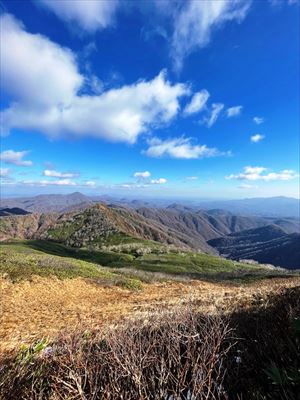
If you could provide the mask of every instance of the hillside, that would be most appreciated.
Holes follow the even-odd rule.
[[[291,233],[296,232],[297,224],[295,220],[284,218],[279,219],[237,216],[222,210],[200,211],[193,212],[159,208],[139,208],[135,210],[117,206],[100,204],[90,205],[86,203],[75,210],[57,213],[36,213],[25,215],[8,215],[0,218],[0,240],[6,240],[11,238],[28,239],[41,239],[58,241],[74,247],[93,246],[121,245],[148,240],[187,249],[191,249],[216,254],[215,245],[211,247],[210,240],[246,230],[260,228],[272,224],[284,233]]]
[[[96,205],[81,211],[58,214],[34,214],[16,217],[11,216],[1,218],[0,223],[0,240],[6,240],[10,238],[29,239],[38,238],[57,241],[74,247],[91,246],[119,245],[149,240],[175,246],[180,248],[195,249],[213,254],[217,252],[208,245],[203,237],[195,238],[171,228],[166,229],[166,227],[160,223],[155,221],[149,220],[132,210],[116,208],[111,208],[104,205]]]
[[[235,260],[242,259],[252,259],[262,263],[268,263],[277,266],[293,269],[300,269],[300,234],[287,234],[276,225],[271,225],[261,228],[246,230],[228,235],[224,237],[213,239],[208,241],[209,244],[217,249],[222,255]]]
[[[167,227],[183,233],[198,240],[200,239],[209,240],[213,238],[220,237],[232,233],[250,229],[262,227],[271,224],[273,224],[284,230],[285,233],[289,233],[300,232],[299,221],[295,219],[282,218],[280,219],[255,217],[236,216],[224,210],[193,211],[187,211],[182,209],[174,208],[165,209],[161,208],[148,208],[144,207],[136,209],[137,213],[142,215],[150,221],[155,221]]]
[[[140,208],[135,211],[150,220],[159,222],[166,226],[196,238],[200,237],[206,240],[244,229],[250,225],[252,227],[260,226],[264,224],[265,221],[240,217],[236,217],[229,215],[223,215],[215,217],[203,212],[177,211],[160,209]]]

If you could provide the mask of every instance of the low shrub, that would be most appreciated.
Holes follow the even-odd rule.
[[[146,324],[142,322],[129,322],[122,327],[112,330],[102,337],[98,334],[86,333],[64,337],[49,347],[41,346],[24,349],[15,357],[5,361],[1,370],[0,395],[7,400],[22,399],[127,399],[135,400],[150,399],[212,399],[227,398],[222,385],[225,372],[224,362],[231,345],[231,331],[226,321],[219,317],[210,317],[197,315],[189,311],[178,311],[170,314],[162,314],[158,317],[152,317]]]
[[[30,347],[22,348],[18,354],[2,359],[0,370],[0,398],[4,400],[29,399],[54,400],[58,399],[111,400],[144,400],[149,399],[182,400],[297,400],[300,392],[300,346],[299,327],[300,305],[300,287],[285,291],[253,306],[237,311],[230,315],[211,316],[198,314],[191,306],[184,310],[178,309],[168,313],[161,310],[155,315],[139,321],[129,321],[104,333],[94,332],[76,332],[71,335],[64,335],[54,343],[39,342]]]

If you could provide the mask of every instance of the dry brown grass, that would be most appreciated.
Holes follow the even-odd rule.
[[[102,287],[81,279],[67,279],[62,281],[55,278],[48,278],[34,277],[33,281],[22,281],[17,283],[1,278],[0,352],[16,349],[22,343],[28,344],[43,337],[53,339],[62,331],[69,331],[77,328],[93,330],[105,327],[129,318],[143,317],[145,319],[159,308],[170,309],[175,306],[187,303],[193,304],[199,312],[212,314],[219,311],[228,312],[240,307],[244,308],[263,301],[268,294],[279,292],[284,288],[300,286],[300,277],[271,279],[245,285],[230,285],[211,283],[200,281],[191,281],[187,283],[172,282],[145,284],[142,291],[134,292],[116,287]]]
[[[298,400],[300,387],[299,333],[300,287],[284,289],[277,282],[273,293],[262,300],[264,291],[269,285],[258,289],[260,293],[252,307],[240,308],[233,313],[213,315],[197,313],[192,303],[166,310],[163,306],[157,306],[156,313],[149,315],[146,325],[144,318],[126,321],[103,330],[91,332],[76,330],[67,334],[63,332],[54,342],[38,341],[29,346],[24,346],[15,354],[6,353],[0,361],[0,399],[11,400],[72,400],[154,400],[158,399],[173,400]]]

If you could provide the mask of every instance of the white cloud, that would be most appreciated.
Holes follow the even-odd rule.
[[[78,185],[73,181],[69,179],[61,179],[59,180],[54,181],[44,180],[26,180],[19,183],[21,183],[25,185],[34,186],[74,186]]]
[[[213,103],[212,106],[210,116],[204,118],[203,121],[206,125],[209,128],[214,125],[218,118],[220,114],[224,107],[224,104],[220,103]]]
[[[129,189],[144,188],[148,187],[150,185],[145,184],[131,183],[124,183],[122,184],[118,184],[113,186],[113,187],[118,188],[118,187],[123,188]]]
[[[113,186],[115,187],[130,188],[145,188],[150,186],[151,185],[155,185],[166,184],[167,182],[167,178],[150,179],[151,175],[152,174],[148,171],[144,171],[140,172],[135,172],[132,177],[136,178],[136,182],[128,182],[120,183],[116,185]]]
[[[8,134],[11,129],[19,129],[37,131],[47,135],[52,138],[66,136],[78,138],[87,136],[106,139],[112,141],[120,141],[134,143],[139,135],[162,124],[167,123],[176,116],[180,108],[179,98],[190,93],[189,86],[179,83],[173,85],[167,79],[164,71],[150,81],[141,81],[115,89],[108,90],[98,95],[79,95],[79,90],[85,81],[85,77],[79,73],[74,54],[70,50],[61,47],[41,35],[27,33],[19,22],[5,13],[1,17],[1,32],[2,36],[1,57],[4,61],[1,70],[1,81],[6,83],[4,89],[12,96],[13,100],[12,104],[2,112],[2,126],[4,134]]]
[[[161,140],[158,138],[153,138],[148,141],[149,145],[148,149],[144,152],[147,156],[152,157],[159,157],[168,156],[173,158],[192,159],[202,158],[222,155],[225,153],[222,153],[215,148],[210,148],[205,145],[191,145],[191,139],[187,138],[174,138],[165,140]]]
[[[264,118],[260,117],[257,117],[257,116],[253,118],[253,121],[258,125],[262,124],[264,122]]]
[[[229,118],[234,117],[240,115],[242,110],[243,106],[240,105],[238,106],[231,107],[226,110],[227,117]]]
[[[105,28],[113,23],[116,11],[120,3],[118,0],[78,0],[74,1],[66,0],[39,0],[39,2],[52,11],[60,18],[65,21],[77,24],[84,30],[88,32],[93,32],[99,29]]]
[[[250,139],[252,141],[250,142],[256,143],[264,139],[265,137],[264,135],[258,134],[254,134],[256,135],[252,135]]]
[[[191,181],[197,180],[200,179],[196,176],[189,176],[185,178],[186,180]]]
[[[0,18],[0,23],[2,40],[1,45],[1,81],[5,90],[19,103],[15,107],[23,106],[23,112],[25,112],[25,107],[30,114],[31,107],[35,109],[31,113],[37,112],[40,108],[42,113],[45,108],[49,107],[49,112],[53,105],[68,105],[84,81],[84,77],[79,72],[76,63],[75,56],[70,50],[63,48],[41,35],[37,34],[31,34],[25,31],[21,23],[12,16],[4,13]]]
[[[10,164],[12,164],[18,166],[32,166],[33,162],[29,160],[23,160],[23,156],[24,157],[30,152],[26,151],[18,151],[10,150],[6,150],[0,153],[0,160],[5,163]]]
[[[97,185],[95,181],[86,181],[81,185],[84,186],[92,188],[95,188]]]
[[[243,172],[238,174],[232,174],[224,178],[231,180],[232,179],[255,181],[259,180],[267,182],[270,181],[287,181],[298,178],[300,176],[293,170],[283,170],[279,172],[270,172],[266,173],[267,168],[263,167],[254,167],[249,166],[245,167]]]
[[[69,173],[61,172],[53,170],[44,170],[43,175],[48,177],[65,178],[72,178],[77,177],[80,175],[77,173]]]
[[[7,168],[0,168],[0,177],[5,178],[9,176],[10,172],[11,171]]]
[[[151,177],[151,173],[148,171],[144,171],[142,172],[135,172],[133,176],[136,178],[137,178],[138,183],[129,183],[127,184],[131,186],[134,185],[137,187],[145,187],[149,185],[147,184],[163,184],[167,183],[167,179],[163,178],[153,179],[148,179]]]
[[[194,94],[189,104],[188,103],[184,110],[184,114],[188,115],[196,113],[200,111],[204,108],[207,101],[210,95],[208,91],[204,89]]]
[[[223,26],[225,22],[234,21],[240,22],[245,18],[251,2],[250,0],[237,0],[233,1],[223,0],[214,1],[208,0],[193,0],[180,3],[182,5],[178,12],[174,14],[174,31],[172,39],[172,55],[176,71],[182,68],[183,59],[193,51],[199,48],[205,47],[209,42],[211,37],[212,31]],[[170,7],[173,7],[173,2],[170,2]]]
[[[260,174],[268,169],[264,167],[256,167],[246,166],[244,169],[246,174]]]
[[[163,178],[158,178],[160,179],[153,179],[151,180],[151,184],[163,184],[167,183],[167,179]]]
[[[148,171],[145,171],[143,172],[136,172],[132,175],[136,178],[143,179],[149,178],[151,175],[152,174]]]

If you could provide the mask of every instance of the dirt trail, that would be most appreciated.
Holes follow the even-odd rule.
[[[16,348],[22,343],[30,343],[42,337],[54,338],[63,330],[69,330],[79,326],[84,329],[96,329],[102,326],[118,321],[122,321],[122,318],[139,316],[149,312],[154,312],[159,307],[164,309],[191,301],[200,310],[204,312],[228,311],[237,306],[246,306],[262,299],[269,293],[274,293],[288,287],[300,286],[300,278],[276,279],[261,281],[254,284],[236,286],[210,283],[201,281],[191,281],[187,283],[169,282],[163,283],[145,284],[142,291],[134,292],[116,287],[101,287],[81,279],[59,280],[55,278],[47,278],[35,277],[32,281],[24,281],[17,283],[13,283],[5,279],[0,279],[0,352]]]

